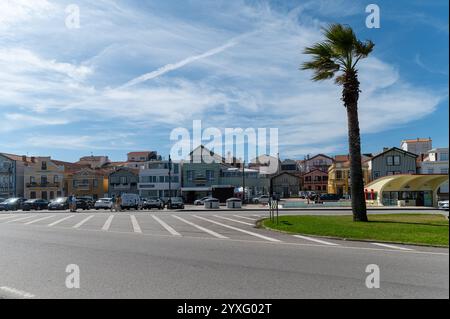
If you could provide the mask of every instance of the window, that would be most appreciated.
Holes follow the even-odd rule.
[[[54,184],[55,183],[58,183],[59,179],[59,176],[57,175],[55,175],[53,179]]]
[[[386,163],[388,166],[392,166],[393,164],[393,157],[391,156],[387,156],[386,159]]]
[[[35,177],[34,176],[30,176],[30,182],[31,184],[35,183]]]
[[[123,177],[120,177],[120,184],[127,184],[127,179],[124,175]]]
[[[441,168],[440,170],[441,174],[448,174],[448,168]]]
[[[41,183],[42,185],[46,185],[48,181],[47,180],[47,176],[41,176]]]
[[[164,183],[165,181],[165,177],[163,176],[159,176],[159,183]]]
[[[41,196],[42,199],[47,199],[48,197],[47,196],[47,192],[46,191],[42,191]]]
[[[50,199],[54,199],[54,191],[50,191]]]
[[[206,170],[206,177],[207,181],[213,181],[214,179],[214,171],[210,170]]]
[[[94,179],[93,182],[93,187],[96,188],[98,187],[98,179]]]
[[[43,170],[47,170],[47,162],[43,161],[41,163],[41,169]]]
[[[448,153],[440,153],[440,161],[448,161]]]
[[[433,174],[434,173],[434,169],[432,168],[428,168],[427,170],[427,174]]]
[[[401,156],[397,155],[395,156],[394,157],[394,164],[395,166],[399,166],[401,161],[400,158],[400,157]]]
[[[341,180],[342,178],[342,171],[336,171],[336,178],[337,180]]]
[[[189,181],[193,181],[194,177],[194,172],[195,171],[189,170],[186,172],[187,176],[187,180]]]
[[[179,172],[179,164],[173,164],[173,168],[174,174],[178,174]]]
[[[375,171],[374,174],[374,178],[376,179],[380,177],[380,172],[379,171]]]
[[[35,199],[36,197],[36,193],[37,192],[34,191],[30,192],[30,197],[31,199]]]
[[[394,175],[394,172],[392,171],[388,171],[387,174],[389,176]]]

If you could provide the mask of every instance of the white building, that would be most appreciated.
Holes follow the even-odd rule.
[[[181,166],[179,162],[172,162],[171,177],[170,188],[169,185],[169,160],[159,160],[157,161],[149,161],[141,164],[142,166],[139,173],[139,179],[138,188],[140,196],[146,198],[156,197],[163,198],[169,198],[169,188],[171,191],[171,196],[180,196],[181,188]]]
[[[424,159],[420,164],[419,170],[420,174],[448,174],[449,166],[449,148],[435,148],[428,151],[427,155]],[[441,186],[439,190],[437,194],[443,197],[448,196],[449,188],[448,181]]]
[[[432,148],[432,142],[431,138],[419,138],[415,139],[403,140],[401,143],[401,149],[415,154],[421,156],[422,154],[424,155],[428,153]]]

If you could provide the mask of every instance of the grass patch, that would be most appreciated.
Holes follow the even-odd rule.
[[[370,240],[410,244],[417,244],[449,247],[449,224],[448,220],[445,216],[437,214],[375,214],[369,216],[369,222],[353,222],[352,216],[280,216],[278,225],[272,222],[268,219],[262,221],[263,226],[281,231],[298,234],[325,236],[336,237],[348,239]]]

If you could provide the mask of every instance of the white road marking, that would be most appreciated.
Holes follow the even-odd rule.
[[[166,223],[162,220],[156,216],[155,215],[151,215],[153,219],[154,219],[163,227],[171,234],[175,236],[181,236],[181,234],[179,233]]]
[[[108,231],[112,222],[112,221],[114,217],[114,215],[110,215],[106,221],[102,228],[102,231]]]
[[[136,233],[142,233],[142,231],[136,218],[134,215],[130,215],[131,223],[132,221],[133,231]]]
[[[262,216],[260,215],[250,215],[252,216],[260,218]]]
[[[34,220],[27,222],[24,224],[27,225],[32,224],[37,222],[51,218],[55,216],[56,215],[50,215],[52,216],[48,216]]]
[[[30,215],[32,216],[22,217],[17,219],[11,220],[7,220],[9,221],[4,222],[4,224],[11,223],[17,221],[25,220],[26,219],[35,217],[38,215]]]
[[[379,246],[384,247],[395,249],[408,251],[412,251],[413,249],[402,247],[397,246],[393,245],[378,243],[371,243],[371,244]]]
[[[215,217],[234,222],[243,224],[251,226],[254,226],[254,224],[238,220],[229,218],[222,216],[216,215],[212,215]]]
[[[73,228],[77,228],[81,227],[81,226],[95,216],[93,215],[91,215],[81,221],[75,225],[74,224]]]
[[[62,222],[75,216],[76,215],[71,215],[66,217],[65,217],[54,222],[47,225],[48,227],[52,227]]]
[[[12,218],[18,216],[17,214],[13,214],[13,215],[4,216],[0,217],[0,221],[1,220]]]
[[[0,290],[13,295],[23,298],[33,298],[36,296],[30,293],[13,288],[5,286],[1,286],[3,287],[0,287]]]
[[[258,219],[252,218],[251,218],[243,216],[238,215],[234,215],[232,216],[236,217],[248,220],[256,221]]]
[[[203,227],[191,222],[184,219],[180,217],[173,215],[172,215],[173,217],[178,219],[192,226],[209,234],[215,237],[223,239],[228,239],[228,237],[224,236],[213,231]]]
[[[305,236],[297,235],[292,235],[295,237],[310,241],[316,242],[321,244],[333,246],[339,246],[339,244],[325,241],[323,240],[318,239]]]
[[[227,228],[254,236],[268,241],[275,242],[281,242],[281,240],[276,239],[269,237],[253,232],[238,228],[224,224],[195,215],[192,215],[195,217],[221,226]]]

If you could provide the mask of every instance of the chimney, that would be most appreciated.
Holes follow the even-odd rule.
[[[33,155],[31,158],[31,162],[34,163],[35,163],[35,158]]]
[[[25,164],[27,161],[27,156],[26,155],[22,155],[22,160]]]

